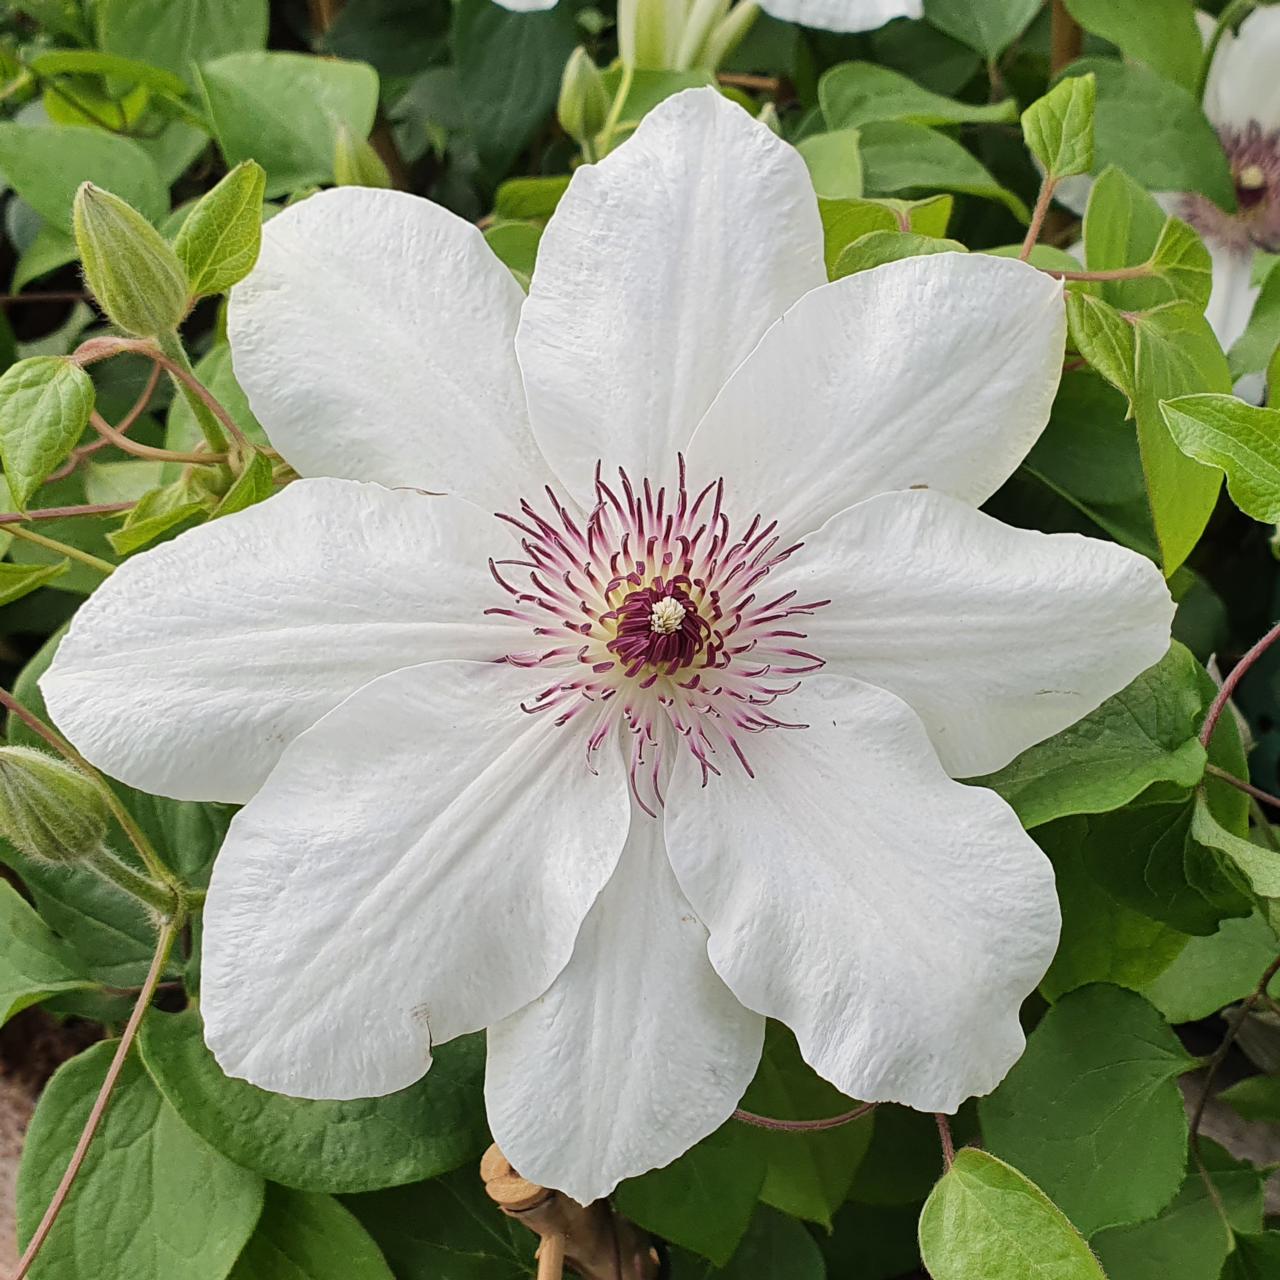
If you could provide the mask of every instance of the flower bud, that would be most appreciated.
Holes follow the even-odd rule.
[[[154,337],[174,330],[191,307],[185,272],[173,249],[145,218],[120,198],[87,182],[78,189],[73,208],[73,227],[86,281],[111,321],[128,334],[141,337]]]
[[[81,771],[47,752],[16,746],[0,747],[0,831],[21,853],[48,862],[73,862],[94,856],[103,843],[109,824],[109,809],[99,786]]]
[[[368,141],[356,136],[344,123],[336,131],[333,169],[335,182],[340,186],[359,186],[381,188],[388,188],[393,184],[386,166]]]
[[[566,133],[580,144],[593,137],[602,130],[609,112],[610,99],[600,72],[583,47],[579,46],[570,57],[563,73],[557,109],[557,116]]]

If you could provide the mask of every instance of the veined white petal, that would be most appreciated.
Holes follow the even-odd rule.
[[[875,30],[897,17],[920,18],[923,14],[923,0],[759,0],[762,9],[777,18],[810,27],[842,32],[858,32]]]
[[[483,612],[498,599],[485,562],[511,545],[502,523],[461,499],[329,479],[298,481],[267,502],[209,523],[127,561],[82,605],[41,684],[53,721],[89,760],[115,778],[150,792],[184,799],[244,802],[257,789],[290,741],[359,686],[393,669],[440,658],[493,659],[518,646],[503,638],[511,630]]]
[[[1046,970],[1057,944],[1059,916],[1051,865],[994,792],[955,783],[942,771],[923,728],[908,706],[890,693],[844,678],[818,674],[786,700],[787,718],[807,722],[806,729],[764,732],[751,744],[755,780],[733,770],[703,786],[693,761],[680,759],[668,798],[665,833],[679,885],[710,929],[710,960],[743,1004],[789,1025],[813,1068],[849,1096],[950,1113],[968,1096],[992,1090],[1023,1050],[1018,1007]]]
[[[620,753],[601,753],[598,775],[588,771],[578,741],[546,716],[522,713],[519,702],[530,694],[530,674],[502,664],[440,662],[392,672],[361,689],[292,743],[261,790],[235,818],[216,863],[204,915],[202,1001],[207,1041],[227,1074],[294,1096],[334,1098],[378,1096],[405,1086],[427,1071],[431,1045],[499,1021],[543,992],[569,960],[580,924],[617,863],[629,822],[627,786]]]
[[[557,0],[496,0],[501,6],[509,10],[519,12],[529,12],[546,10],[555,7]]]
[[[723,475],[732,509],[777,517],[784,537],[804,534],[852,503],[882,491],[928,485],[977,505],[990,496],[1018,465],[1045,426],[1061,372],[1066,326],[1061,283],[1021,262],[979,254],[948,253],[901,260],[833,282],[807,295],[771,328],[713,402],[688,449],[689,471],[696,483]]]
[[[515,496],[539,491],[550,477],[530,431],[513,340],[524,294],[474,226],[428,200],[395,191],[344,186],[312,196],[279,214],[264,226],[261,254],[252,274],[233,289],[227,319],[234,371],[272,442],[302,475],[337,476],[460,494],[490,508],[506,509]]]
[[[1245,17],[1234,37],[1230,31],[1224,33],[1216,51],[1204,94],[1204,109],[1212,124],[1243,130],[1256,121],[1264,134],[1280,128],[1280,82],[1274,72],[1280,59],[1280,9],[1263,5]]]
[[[544,995],[489,1030],[486,1093],[489,1121],[496,1142],[523,1177],[563,1191],[584,1205],[609,1193],[620,1180],[669,1163],[731,1116],[753,1075],[761,1053],[764,1019],[741,1005],[714,972],[707,957],[707,932],[677,885],[668,862],[660,822],[633,808],[631,829],[617,869],[586,918],[569,963]]]
[[[587,506],[593,505],[592,477],[597,460],[657,479],[667,475],[720,386],[774,320],[803,294],[824,281],[821,224],[809,175],[797,152],[735,104],[711,88],[688,90],[666,100],[646,116],[633,136],[598,164],[579,167],[547,228],[516,339],[535,435],[562,482]]]
[[[776,575],[778,588],[797,589],[805,599],[831,599],[805,622],[805,647],[826,660],[826,670],[872,683],[901,696],[921,718],[944,765],[953,776],[971,776],[999,769],[1024,749],[1075,722],[1165,655],[1174,606],[1159,570],[1144,557],[1115,544],[1074,534],[1049,534],[1007,526],[942,493],[920,491],[883,494],[832,517]]]

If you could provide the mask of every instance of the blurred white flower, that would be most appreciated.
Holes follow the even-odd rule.
[[[757,1067],[766,1015],[791,1026],[811,1066],[850,1096],[945,1111],[997,1084],[1024,1046],[1017,1011],[1054,954],[1059,918],[1050,865],[997,794],[952,779],[989,772],[1094,708],[1166,652],[1172,606],[1158,570],[1110,542],[1010,528],[976,510],[1016,468],[1045,424],[1064,356],[1062,287],[1024,263],[977,254],[917,257],[826,284],[817,202],[799,154],[712,89],[668,98],[604,162],[579,168],[546,231],[527,300],[475,228],[433,203],[397,192],[338,188],[289,207],[266,226],[259,266],[233,294],[229,324],[236,373],[275,444],[304,477],[267,503],[195,530],[124,564],[79,611],[42,686],[54,719],[91,761],[128,783],[169,796],[244,802],[217,860],[205,914],[202,1004],[209,1044],[228,1073],[294,1096],[357,1097],[402,1089],[429,1069],[433,1044],[488,1028],[487,1110],[494,1136],[522,1175],[586,1201],[681,1153],[728,1118]]]

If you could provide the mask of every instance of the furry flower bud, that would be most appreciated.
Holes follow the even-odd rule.
[[[583,47],[579,46],[570,57],[563,74],[557,108],[557,117],[566,134],[581,144],[599,133],[605,124],[610,106],[610,99],[600,72]]]
[[[124,332],[141,337],[153,337],[173,331],[187,314],[191,299],[185,272],[172,247],[144,217],[117,196],[86,182],[78,189],[73,208],[73,227],[86,281],[109,318]]]
[[[101,846],[108,828],[109,810],[100,788],[86,775],[69,764],[43,751],[17,746],[0,747],[0,831],[21,853],[48,862],[70,862],[92,857]]]

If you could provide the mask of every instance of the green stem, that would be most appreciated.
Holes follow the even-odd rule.
[[[222,426],[210,409],[183,379],[173,377],[172,379],[191,409],[211,450],[216,453],[226,453],[228,449],[228,440]],[[161,351],[190,377],[196,377],[176,330],[158,336],[157,342]]]
[[[115,566],[105,560],[72,546],[38,533],[19,524],[5,524],[5,531],[10,535],[58,553],[83,564],[106,576],[114,572]]]
[[[634,66],[629,63],[624,65],[620,82],[604,126],[598,137],[598,154],[602,157],[608,154],[611,148],[613,136],[617,129],[626,100],[630,93],[634,78]]]
[[[1216,52],[1226,31],[1232,28],[1238,21],[1255,7],[1255,0],[1232,0],[1223,10],[1217,21],[1216,25],[1204,52],[1197,79],[1195,95],[1198,102],[1202,102],[1213,62]]]
[[[88,865],[97,874],[120,889],[128,895],[166,916],[174,912],[178,906],[178,896],[175,891],[158,884],[149,877],[134,869],[103,845],[98,848],[87,860]]]

